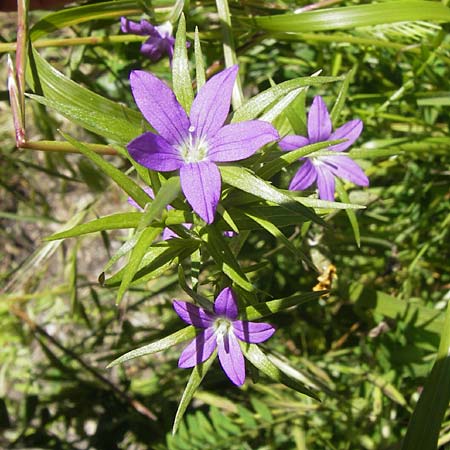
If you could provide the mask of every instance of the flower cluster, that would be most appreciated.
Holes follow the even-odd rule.
[[[302,158],[303,164],[293,178],[289,186],[289,190],[304,190],[317,181],[319,197],[325,200],[334,200],[335,177],[343,178],[362,186],[368,186],[368,179],[362,170],[352,159],[342,155],[360,136],[363,127],[362,120],[351,120],[333,132],[329,113],[322,97],[316,96],[308,113],[307,136],[289,135],[280,140],[278,133],[272,124],[261,120],[252,120],[229,124],[225,123],[230,109],[231,97],[238,70],[237,65],[222,71],[209,79],[199,90],[193,102],[188,115],[168,86],[152,74],[139,70],[131,71],[130,82],[133,95],[138,107],[155,132],[146,132],[128,143],[127,148],[130,155],[137,163],[149,169],[162,172],[179,171],[181,188],[193,211],[208,224],[213,223],[221,194],[221,177],[218,164],[247,159],[265,145],[279,141],[280,148],[285,151],[291,151],[310,144],[343,139],[342,143],[330,146],[328,150],[336,152],[336,156],[314,156]],[[238,320],[238,309],[236,297],[231,288],[225,288],[218,294],[211,312],[187,302],[175,300],[173,304],[175,310],[182,320],[200,330],[195,338],[181,353],[178,365],[183,368],[190,368],[202,363],[212,356],[216,350],[222,369],[234,384],[240,386],[245,382],[245,363],[240,343],[260,343],[270,338],[276,330],[270,324]],[[122,18],[122,31],[151,36],[144,44],[142,49],[153,61],[166,52],[171,58],[173,51],[173,37],[144,20],[137,24]],[[163,239],[177,236],[169,230],[165,229]],[[150,187],[145,189],[150,198],[155,197]],[[129,199],[131,205],[140,208],[133,200]]]

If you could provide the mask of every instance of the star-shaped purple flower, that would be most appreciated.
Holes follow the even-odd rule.
[[[137,105],[146,119],[159,134],[146,132],[129,143],[127,147],[132,158],[145,167],[161,172],[179,170],[182,190],[188,202],[196,213],[209,224],[213,222],[221,191],[221,176],[216,163],[236,161],[248,158],[264,145],[279,138],[275,128],[269,123],[258,120],[254,120],[224,125],[230,108],[231,96],[238,69],[237,65],[220,72],[207,81],[199,91],[192,104],[189,117],[167,85],[152,74],[142,71],[131,71],[130,78],[132,92]]]
[[[317,181],[319,197],[324,200],[334,201],[335,177],[343,178],[361,186],[369,186],[369,181],[360,166],[347,156],[337,155],[339,156],[324,156],[304,158],[305,162],[299,169],[291,181],[289,190],[304,190]],[[289,135],[282,139],[279,143],[282,150],[288,151],[297,149],[306,145],[329,140],[348,139],[345,142],[330,146],[327,150],[341,152],[349,148],[359,137],[363,128],[363,123],[359,119],[351,120],[333,132],[331,120],[326,105],[321,96],[315,96],[308,115],[308,137],[297,135]]]
[[[172,27],[170,23],[158,26],[155,26],[143,19],[138,23],[129,20],[124,17],[121,17],[121,31],[125,33],[146,36],[150,36],[142,45],[140,50],[142,54],[148,57],[151,61],[155,62],[162,58],[165,53],[168,54],[170,60],[172,60],[174,49],[175,40],[172,35]]]
[[[214,302],[214,313],[210,313],[190,303],[175,300],[173,304],[175,310],[182,320],[189,324],[202,329],[196,337],[181,353],[178,364],[179,368],[191,368],[207,360],[217,347],[220,363],[225,373],[234,384],[240,386],[245,382],[245,361],[238,340],[250,343],[262,343],[271,337],[275,331],[274,327],[267,323],[260,323],[237,320],[238,314],[238,308],[236,298],[231,288],[224,288]]]

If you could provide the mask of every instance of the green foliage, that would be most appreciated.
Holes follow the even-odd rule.
[[[170,84],[187,110],[195,92],[223,63],[222,40],[214,2],[155,1],[139,3],[121,0],[72,6],[53,12],[31,11],[29,35],[34,47],[25,53],[27,92],[25,115],[28,148],[16,151],[6,92],[0,99],[1,128],[0,181],[2,203],[0,235],[0,321],[0,448],[183,449],[346,449],[419,448],[425,450],[444,447],[450,443],[448,397],[448,289],[450,282],[448,173],[450,141],[448,137],[449,39],[445,32],[450,15],[446,2],[412,0],[357,4],[347,1],[314,10],[304,2],[229,2],[234,49],[229,53],[239,61],[245,102],[230,114],[230,122],[259,118],[273,122],[281,134],[306,134],[307,106],[314,95],[322,94],[331,112],[334,128],[357,116],[364,121],[364,132],[348,154],[362,164],[372,183],[368,189],[357,189],[348,182],[338,186],[339,202],[317,200],[313,189],[294,193],[285,190],[301,157],[326,154],[329,143],[315,144],[287,153],[272,144],[238,165],[221,165],[222,196],[215,224],[206,227],[185,203],[176,174],[156,174],[130,161],[123,146],[150,127],[135,108],[128,84],[130,69],[149,70]],[[176,368],[181,348],[196,335],[194,327],[184,327],[171,308],[173,297],[206,305],[221,287],[232,284],[239,297],[241,319],[273,322],[278,331],[266,345],[242,347],[247,355],[247,383],[239,390],[230,384],[213,358],[191,372]],[[121,34],[119,17],[176,23],[183,9],[173,66],[165,58],[154,65],[138,52],[144,37]],[[15,29],[1,18],[0,58],[14,50]],[[9,66],[15,90],[12,100],[17,110],[20,105],[18,60]],[[162,241],[158,235],[167,226],[181,238]],[[138,212],[126,202],[130,195],[144,211]],[[157,197],[152,201],[142,188],[151,185]],[[225,239],[223,231],[238,230],[239,235]],[[119,154],[113,157],[96,154],[93,150]],[[60,141],[59,128],[68,141]]]

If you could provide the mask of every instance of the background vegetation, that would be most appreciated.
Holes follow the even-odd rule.
[[[403,448],[432,449],[437,438],[441,449],[450,443],[448,328],[444,324],[450,285],[449,222],[449,83],[450,40],[446,31],[450,18],[444,2],[390,1],[378,3],[343,1],[328,7],[342,15],[324,19],[323,6],[280,23],[276,18],[307,5],[299,1],[229,1],[244,93],[248,98],[276,83],[321,71],[325,76],[352,75],[340,123],[359,116],[364,122],[364,132],[351,154],[359,158],[372,183],[367,190],[350,189],[350,201],[367,206],[357,213],[361,245],[357,245],[345,211],[326,214],[327,227],[289,227],[286,232],[293,244],[307,252],[324,276],[321,287],[327,288],[332,277],[331,294],[270,318],[278,330],[270,342],[271,352],[297,369],[306,384],[320,393],[321,404],[253,372],[243,389],[233,387],[216,364],[208,373],[177,434],[171,437],[172,421],[189,373],[177,368],[179,347],[106,371],[106,365],[122,353],[180,329],[180,322],[170,306],[171,298],[187,298],[179,288],[176,267],[150,282],[133,287],[119,307],[115,306],[116,289],[101,287],[97,280],[105,264],[128,236],[126,231],[103,232],[69,240],[46,242],[42,239],[64,227],[116,212],[132,210],[124,193],[84,156],[58,151],[38,151],[31,148],[16,149],[12,113],[6,88],[7,55],[16,39],[16,13],[0,13],[0,73],[4,81],[0,97],[0,185],[2,206],[0,216],[0,280],[3,290],[0,305],[0,448],[99,449],[396,449],[409,431]],[[92,2],[92,17],[72,3],[70,19],[40,11],[30,13],[27,29],[41,57],[78,84],[109,99],[134,108],[127,79],[130,69],[145,68],[170,82],[170,68],[167,58],[153,65],[139,53],[140,38],[119,33],[119,16],[139,17],[144,13],[157,22],[173,13],[173,1],[148,2],[116,1],[107,16],[104,2]],[[263,229],[252,234],[241,253],[246,260],[262,264],[254,283],[277,299],[318,285],[317,273],[298,261]],[[85,129],[32,99],[25,100],[27,142],[62,141],[58,128],[86,142],[108,144],[108,139]],[[223,64],[222,39],[214,2],[192,1],[185,4],[188,37],[192,42],[194,27],[198,26],[209,73]],[[343,83],[333,83],[308,89],[307,104],[318,93],[332,106]],[[107,159],[124,172],[130,164],[117,155]],[[348,8],[357,6],[377,7],[366,16]],[[424,406],[416,407],[425,385]],[[326,276],[333,264],[337,277]],[[37,92],[28,80],[27,92]],[[278,181],[287,185],[287,172]],[[69,38],[86,38],[73,44]]]

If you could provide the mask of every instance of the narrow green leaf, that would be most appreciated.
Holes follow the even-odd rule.
[[[202,363],[195,366],[192,371],[189,379],[184,391],[177,410],[172,430],[172,434],[176,433],[182,419],[187,408],[199,386],[204,377],[211,366],[216,357],[217,349],[206,361]]]
[[[33,92],[40,95],[28,95],[33,99],[52,108],[70,120],[95,133],[122,144],[126,144],[137,136],[142,133],[143,118],[139,113],[130,109],[125,106],[107,99],[77,84],[59,72],[40,56],[36,50],[32,50],[26,74],[26,80]]]
[[[119,289],[117,295],[116,304],[119,304],[138,270],[144,256],[149,247],[156,238],[162,231],[162,228],[146,228],[140,234],[132,251],[131,252],[128,264],[125,268]]]
[[[260,117],[260,120],[266,121],[272,123],[282,114],[286,111],[286,108],[293,103],[298,96],[305,88],[299,88],[295,89],[279,99]]]
[[[177,258],[181,261],[199,248],[200,241],[192,239],[173,239],[158,244],[148,249],[142,260],[138,270],[133,278],[132,283],[140,283],[161,275],[167,270],[169,266],[177,264]],[[108,287],[113,287],[120,284],[124,274],[125,268],[123,268],[106,280],[103,284]]]
[[[415,408],[408,427],[405,439],[402,446],[402,450],[433,450],[437,449],[439,436],[441,425],[450,402],[450,302],[448,302],[445,318],[441,331],[441,336],[439,348],[436,361],[427,379],[418,402]]]
[[[299,293],[283,298],[260,303],[246,307],[241,315],[243,319],[251,321],[272,315],[288,308],[298,306],[310,301],[319,299],[319,298],[328,291],[313,291],[315,292]]]
[[[66,231],[57,233],[45,238],[44,240],[49,241],[79,236],[90,233],[101,231],[116,229],[136,228],[137,227],[142,216],[142,213],[138,212],[132,212],[128,213],[119,213],[97,219],[74,227]]]
[[[176,39],[172,64],[172,68],[173,90],[179,102],[188,114],[189,113],[194,97],[189,68],[189,63],[186,45],[186,24],[184,14],[181,14],[176,35]]]
[[[71,26],[84,22],[102,19],[109,19],[117,17],[133,15],[141,13],[142,9],[135,0],[118,0],[62,9],[58,11],[46,15],[31,28],[30,35],[31,40],[33,41],[47,34],[57,31],[62,28]]]
[[[195,60],[196,72],[196,76],[197,92],[205,83],[206,78],[205,74],[205,70],[202,51],[198,31],[198,27],[195,28],[194,42]]]
[[[213,312],[213,303],[207,299],[191,289],[188,285],[186,281],[184,272],[183,267],[179,264],[178,271],[178,278],[180,287],[192,298],[203,308],[212,312]]]
[[[270,106],[275,102],[286,95],[293,90],[301,87],[317,85],[339,81],[343,79],[342,77],[313,77],[302,77],[287,81],[268,89],[253,97],[234,112],[231,122],[233,123],[257,118]]]
[[[331,210],[336,209],[341,209],[345,210],[350,209],[364,209],[366,206],[349,203],[334,202],[313,198],[297,196],[293,196],[294,199],[305,206],[313,208],[319,210],[327,209]]]
[[[273,177],[277,173],[284,168],[304,157],[320,150],[322,150],[339,143],[345,142],[345,139],[339,139],[341,140],[326,141],[310,144],[288,152],[276,152],[277,158],[264,164],[261,169],[257,170],[256,174],[263,179],[268,179]]]
[[[214,260],[224,273],[239,286],[246,291],[251,292],[255,290],[252,284],[248,280],[235,257],[231,251],[225,238],[222,233],[218,231],[215,225],[210,225],[208,228],[208,232],[206,245]]]
[[[307,90],[307,86],[306,88],[302,90],[293,102],[288,106],[284,112],[288,120],[294,134],[306,136],[307,134],[307,125],[306,106],[305,108]]]
[[[450,9],[440,2],[415,0],[401,0],[352,6],[324,9],[296,14],[285,14],[252,18],[259,30],[269,31],[296,32],[323,31],[351,29],[362,27],[398,22],[413,21],[427,21],[450,22]]]
[[[196,331],[193,326],[188,326],[162,339],[138,348],[128,352],[108,364],[107,369],[135,358],[159,352],[165,350],[182,342],[195,337]]]
[[[301,250],[295,247],[293,243],[287,239],[285,235],[272,223],[268,220],[263,217],[257,216],[247,211],[246,210],[245,215],[246,215],[260,225],[264,229],[267,231],[284,245],[296,258],[303,259],[311,268],[315,267],[309,257]]]
[[[347,97],[349,85],[352,78],[353,78],[355,71],[355,67],[348,72],[348,73],[343,81],[334,105],[330,114],[331,120],[334,128],[336,128],[337,122]]]
[[[137,184],[118,169],[116,168],[86,146],[65,133],[61,132],[62,136],[70,143],[75,146],[78,150],[93,162],[110,178],[114,181],[131,197],[142,207],[145,207],[149,199],[148,195]]]
[[[354,210],[350,209],[346,209],[345,211],[347,215],[351,225],[356,243],[359,248],[360,246],[360,233],[358,221]],[[346,203],[350,203],[349,197],[341,181],[336,178],[335,181],[336,190],[342,202]]]
[[[292,198],[290,194],[285,194],[262,179],[252,174],[247,170],[241,167],[233,166],[221,166],[220,169],[223,181],[234,187],[263,199],[277,204],[295,213],[302,215],[307,219],[320,224],[325,225],[325,223],[311,210],[299,204]]]
[[[137,229],[142,229],[150,225],[155,218],[159,218],[166,207],[172,203],[177,197],[181,190],[179,175],[172,177],[162,184],[150,206],[144,212],[141,217],[141,220]]]
[[[289,376],[277,367],[260,349],[257,345],[243,342],[239,342],[244,355],[253,365],[270,378],[287,386],[294,390],[317,400],[319,400],[318,396],[309,389],[300,381]]]

